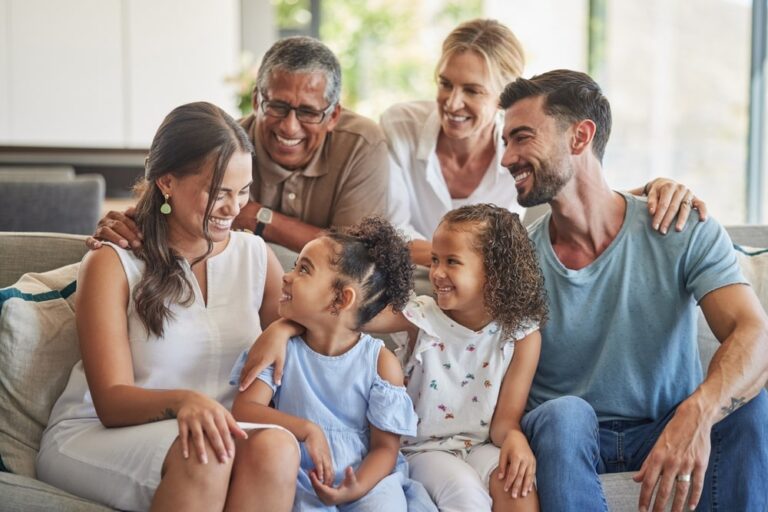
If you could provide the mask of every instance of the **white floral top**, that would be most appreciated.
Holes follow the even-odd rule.
[[[428,450],[469,450],[475,445],[489,442],[489,429],[503,379],[513,354],[515,341],[538,329],[538,325],[532,325],[508,338],[502,338],[500,326],[494,322],[475,332],[455,322],[442,311],[431,297],[421,296],[411,300],[403,312],[407,319],[420,328],[413,352],[404,364],[407,389],[419,418],[416,437],[402,437],[402,448],[405,453]],[[402,333],[392,336],[399,345],[397,353],[402,358],[407,356],[407,336]]]

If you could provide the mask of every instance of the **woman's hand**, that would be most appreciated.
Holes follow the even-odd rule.
[[[682,231],[690,214],[693,209],[698,210],[699,220],[703,222],[707,219],[707,210],[706,203],[697,197],[684,185],[665,178],[657,178],[647,183],[643,192],[648,196],[648,211],[653,216],[652,227],[665,235],[676,216],[678,217],[674,228],[678,231]]]
[[[510,492],[511,497],[525,496],[532,491],[533,484],[536,472],[536,460],[525,436],[520,430],[513,429],[508,432],[500,450],[498,479],[505,479],[504,488],[505,492]]]
[[[333,487],[333,482],[326,484],[320,481],[317,477],[314,472],[310,473],[310,479],[314,489],[319,499],[326,505],[331,506],[351,502],[362,493],[361,485],[357,479],[354,469],[350,466],[345,469],[345,477],[339,487]]]
[[[96,231],[93,236],[86,239],[86,245],[92,250],[101,248],[102,240],[114,243],[125,249],[137,248],[141,247],[143,237],[134,221],[135,217],[135,208],[131,207],[124,212],[109,211],[106,216],[99,220]]]
[[[274,363],[273,383],[280,386],[283,371],[287,344],[290,338],[303,333],[305,329],[300,325],[285,319],[281,319],[272,323],[257,339],[252,346],[242,370],[239,390],[243,391],[249,387],[263,370]]]
[[[208,462],[206,453],[205,442],[206,438],[221,462],[225,462],[228,457],[232,458],[235,454],[235,446],[232,436],[247,439],[247,433],[240,428],[230,412],[218,402],[200,393],[193,391],[186,392],[176,415],[179,428],[179,437],[184,458],[188,458],[190,444],[194,447],[200,461],[204,464]]]
[[[310,477],[325,485],[332,486],[334,481],[334,472],[331,454],[325,434],[318,425],[312,423],[306,436],[303,440],[308,453],[315,466],[311,472]]]

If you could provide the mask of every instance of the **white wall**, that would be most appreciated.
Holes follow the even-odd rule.
[[[485,0],[485,10],[487,16],[498,20],[508,26],[515,34],[523,45],[526,57],[525,77],[555,69],[562,68],[587,71],[587,51],[588,37],[587,30],[588,0]]]
[[[10,136],[10,106],[9,87],[10,83],[8,59],[10,51],[10,41],[9,18],[8,14],[10,7],[10,0],[0,0],[0,141],[7,140]]]
[[[147,147],[162,118],[175,106],[190,101],[207,100],[236,115],[233,87],[223,81],[226,75],[236,73],[240,48],[240,8],[237,0],[0,0],[0,145],[31,145],[99,147]]]
[[[131,115],[126,135],[129,145],[147,144],[167,112],[179,104],[201,100],[211,101],[236,116],[233,87],[224,83],[225,76],[233,74],[239,64],[240,31],[239,4],[236,0],[125,0],[128,56],[126,56],[129,111]]]

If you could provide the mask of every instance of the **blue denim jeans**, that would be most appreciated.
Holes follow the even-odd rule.
[[[565,396],[545,403],[525,415],[522,421],[522,427],[537,458],[537,487],[542,511],[608,511],[598,474],[638,470],[673,414],[673,410],[657,421],[607,421],[598,423],[595,412],[587,402],[577,397]],[[704,489],[697,511],[768,511],[768,397],[763,389],[757,397],[715,425],[711,434],[711,453],[705,477]]]

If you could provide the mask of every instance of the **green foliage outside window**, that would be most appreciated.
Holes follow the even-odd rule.
[[[440,54],[441,41],[459,22],[483,16],[483,0],[445,0],[436,2],[424,0],[320,0],[320,39],[332,49],[339,59],[342,69],[342,106],[376,119],[391,104],[402,101],[435,98],[434,69]],[[310,35],[311,13],[309,0],[271,0],[281,33]],[[243,116],[251,112],[250,94],[259,60],[244,54],[239,75],[227,79],[237,87],[239,105]]]
[[[342,104],[348,108],[377,119],[380,113],[390,105],[397,102],[418,99],[432,99],[435,95],[434,68],[439,57],[442,40],[459,22],[482,16],[482,0],[445,0],[436,7],[425,5],[436,3],[416,0],[322,0],[320,37],[336,54],[342,66]]]

